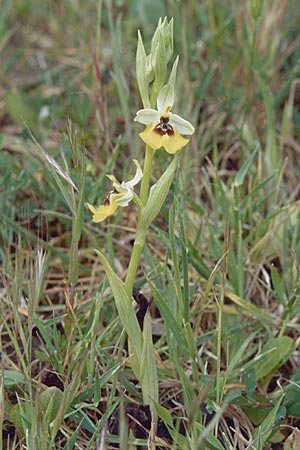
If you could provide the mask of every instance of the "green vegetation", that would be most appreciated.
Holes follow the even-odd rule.
[[[141,449],[210,450],[295,450],[300,448],[300,383],[299,352],[300,283],[299,156],[300,118],[299,9],[297,0],[222,0],[177,2],[173,0],[65,1],[8,0],[0,2],[0,263],[0,434],[0,450],[16,449],[43,450]],[[144,145],[138,135],[144,128],[133,120],[137,111],[143,108],[136,80],[135,63],[139,29],[148,55],[151,50],[151,40],[160,17],[174,18],[174,52],[170,65],[179,54],[175,101],[176,111],[196,127],[188,145],[178,154],[179,164],[171,189],[158,216],[148,230],[140,264],[134,282],[134,307],[139,321],[145,299],[149,302],[143,334],[151,337],[150,312],[159,389],[155,410],[159,420],[155,431],[148,405],[143,404],[143,387],[133,367],[131,351],[141,340],[128,342],[109,282],[115,272],[125,282],[137,225],[137,210],[132,202],[101,223],[93,223],[87,204],[100,205],[112,185],[105,175],[113,172],[119,181],[132,178],[133,159],[144,160]],[[162,149],[155,152],[151,178],[152,186],[175,158]],[[151,344],[140,360],[153,357]]]

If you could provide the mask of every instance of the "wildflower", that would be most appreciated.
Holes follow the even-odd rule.
[[[129,202],[133,199],[134,193],[133,189],[135,185],[139,183],[139,182],[143,176],[142,170],[137,160],[133,160],[136,166],[136,173],[134,177],[130,181],[126,182],[119,183],[117,179],[112,175],[106,175],[113,183],[113,190],[108,193],[105,197],[102,205],[96,208],[89,204],[87,204],[90,210],[93,214],[93,222],[100,222],[104,220],[115,212],[119,206],[124,207],[128,206]]]
[[[194,133],[194,128],[192,124],[178,115],[171,113],[171,109],[174,102],[174,86],[171,84],[166,84],[161,90],[157,99],[157,110],[151,109],[143,109],[138,111],[134,120],[147,126],[140,136],[143,141],[155,150],[164,147],[167,152],[171,154],[174,154],[186,145],[190,141],[181,135],[190,135]]]

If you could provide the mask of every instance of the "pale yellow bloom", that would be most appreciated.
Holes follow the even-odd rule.
[[[164,147],[167,152],[171,154],[174,154],[186,145],[190,141],[181,135],[190,135],[194,133],[194,128],[192,124],[186,120],[175,114],[170,112],[174,102],[174,86],[169,84],[163,87],[158,96],[157,101],[157,110],[151,109],[143,109],[138,111],[134,120],[147,126],[140,136],[143,141],[155,150]]]
[[[96,208],[89,204],[87,204],[90,210],[93,214],[92,220],[97,223],[102,221],[112,214],[116,211],[118,207],[126,207],[133,198],[133,189],[135,185],[139,183],[143,175],[141,168],[137,160],[133,160],[137,168],[136,173],[132,180],[125,182],[119,183],[117,179],[112,175],[106,175],[113,183],[113,190],[107,194],[103,202],[103,204]]]

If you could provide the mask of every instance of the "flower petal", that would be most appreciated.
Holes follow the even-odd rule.
[[[177,114],[169,113],[170,117],[170,124],[175,126],[179,132],[180,133],[185,135],[189,135],[193,134],[195,130],[192,124],[186,120],[182,118],[178,115]]]
[[[122,183],[122,187],[123,186],[126,188],[132,188],[137,184],[139,183],[143,176],[143,173],[139,163],[137,160],[133,160],[133,161],[136,166],[136,173],[134,177],[130,180],[128,182]]]
[[[111,204],[114,204],[118,206],[124,207],[128,206],[129,202],[132,200],[133,196],[133,190],[130,188],[126,188],[125,186],[122,193],[115,194],[111,194],[110,198]]]
[[[121,182],[120,184],[119,182],[114,175],[106,175],[108,179],[110,179],[112,182],[112,184],[114,188],[117,192],[121,192],[123,191],[122,186]]]
[[[169,154],[174,154],[186,145],[190,141],[181,136],[176,127],[173,127],[174,131],[173,135],[166,134],[162,135],[154,131],[156,124],[152,124],[147,126],[145,130],[140,134],[141,139],[152,148],[156,150],[162,147],[164,147]]]
[[[138,122],[145,125],[148,125],[152,123],[156,123],[159,122],[160,118],[158,111],[157,111],[153,109],[143,109],[138,111],[137,110],[136,116],[134,119],[134,121]]]
[[[92,222],[98,223],[106,219],[106,218],[114,213],[118,207],[118,205],[111,203],[110,204],[102,205],[95,209],[92,205],[88,204],[89,209],[90,209],[93,214]]]
[[[96,211],[96,208],[90,204],[88,202],[87,205],[90,210],[94,215]]]
[[[174,103],[174,86],[171,84],[166,84],[161,90],[158,95],[157,100],[157,104],[159,115],[160,115],[166,112],[169,112],[172,107]]]

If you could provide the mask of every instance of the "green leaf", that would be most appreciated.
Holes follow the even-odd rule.
[[[269,340],[266,345],[262,348],[261,353],[257,359],[256,357],[256,362],[253,367],[255,368],[257,381],[264,377],[270,374],[287,361],[294,350],[293,340],[287,336],[281,336],[283,337],[274,338]]]
[[[109,379],[119,371],[125,362],[124,361],[115,364],[108,369],[100,378],[98,382],[97,387],[99,390],[101,395],[101,388],[107,383]],[[96,380],[95,382],[95,390],[96,388]]]
[[[47,422],[51,422],[55,419],[58,414],[63,398],[63,393],[60,389],[55,386],[50,386],[52,387],[47,387],[45,391],[41,393],[40,397],[38,399],[39,410],[43,418],[46,418]]]
[[[254,393],[251,398],[251,402],[247,404],[242,405],[242,409],[254,425],[259,426],[267,416],[273,407],[274,406],[270,399],[267,395],[262,395]]]
[[[73,239],[75,242],[79,242],[82,230],[82,226],[84,210],[85,202],[85,192],[86,170],[86,159],[83,153],[81,164],[82,164],[81,169],[81,173],[80,186],[79,193],[80,191],[78,206],[75,218],[75,220],[73,232]]]
[[[242,185],[244,181],[246,175],[257,153],[259,147],[257,147],[250,156],[245,162],[242,166],[237,173],[235,177],[234,184],[235,187],[238,187]]]
[[[10,419],[14,426],[18,435],[20,438],[24,437],[25,434],[24,430],[23,423],[20,410],[19,404],[16,404],[11,408],[10,413]]]
[[[211,271],[204,261],[200,254],[199,250],[196,246],[195,247],[191,241],[188,241],[188,256],[189,262],[196,270],[200,275],[206,279],[210,279],[209,278],[211,274]],[[218,274],[217,279],[219,281],[219,275]]]
[[[152,330],[151,315],[148,309],[144,317],[143,338],[143,347],[141,363],[141,383],[144,401],[145,404],[149,404],[153,420],[155,422],[156,415],[155,404],[158,403],[158,380],[157,371],[152,338]]]
[[[205,447],[201,447],[206,450],[210,449],[211,450],[225,450],[225,449],[221,443],[213,434],[209,433],[205,439],[205,444],[204,442]],[[198,421],[195,425],[197,432],[199,436],[205,435],[207,431],[206,427],[201,424]]]
[[[285,399],[284,400],[283,405],[287,410],[287,414],[296,417],[300,417],[300,369],[297,369],[293,377],[292,376],[291,384],[290,384],[284,389],[286,393]]]
[[[182,349],[188,348],[188,344],[184,335],[175,318],[173,313],[170,309],[166,302],[148,278],[148,282],[153,293],[154,298],[160,312],[162,316],[166,322],[167,327],[171,330],[176,340],[178,347]]]
[[[25,380],[24,375],[16,371],[12,370],[4,370],[4,386],[9,388],[15,386],[19,385],[17,384],[25,383]]]
[[[78,436],[81,429],[82,424],[83,420],[78,424],[78,425],[75,431],[72,436],[67,442],[63,448],[63,450],[71,450],[73,449],[75,444],[77,441]]]
[[[229,362],[228,369],[231,372],[238,367],[240,367],[244,360],[247,349],[251,348],[251,343],[254,339],[256,335],[256,332],[250,334],[247,338],[243,338],[241,342],[240,337],[239,340],[239,344],[235,349],[234,353],[231,358]],[[225,315],[224,320],[227,319]],[[230,323],[227,322],[228,325],[230,326]],[[254,376],[255,378],[255,373]]]
[[[267,416],[256,430],[253,436],[256,441],[257,449],[261,444],[261,449],[264,442],[265,444],[273,431],[275,426],[277,425],[278,417],[278,413],[282,400],[282,396],[277,402],[275,406],[272,409]]]
[[[124,284],[113,270],[106,258],[102,253],[97,250],[95,250],[101,261],[106,273],[116,304],[117,309],[124,328],[131,341],[131,348],[140,363],[142,357],[143,341],[141,332],[134,308],[132,304],[131,298],[127,295]]]
[[[229,289],[225,289],[225,293],[228,298],[236,304],[243,308],[244,309],[249,311],[253,314],[252,315],[257,317],[261,320],[273,321],[271,320],[273,320],[271,315],[269,315],[261,309],[257,307],[251,303],[245,300],[230,290]]]
[[[255,390],[257,384],[256,383],[256,376],[255,369],[253,368],[249,368],[251,369],[245,371],[244,376],[244,382],[246,389],[247,393],[249,396],[252,395]]]
[[[169,191],[175,172],[177,165],[178,157],[178,153],[171,163],[163,174],[157,182],[151,187],[148,200],[146,205],[141,211],[141,226],[144,230],[148,229],[151,224],[154,220],[160,211]]]
[[[271,277],[274,288],[278,299],[282,305],[286,305],[286,298],[285,289],[282,281],[275,267],[272,264],[271,271]]]
[[[159,417],[168,427],[174,428],[174,426],[171,414],[170,414],[169,410],[162,406],[158,404],[156,404],[156,410]]]

